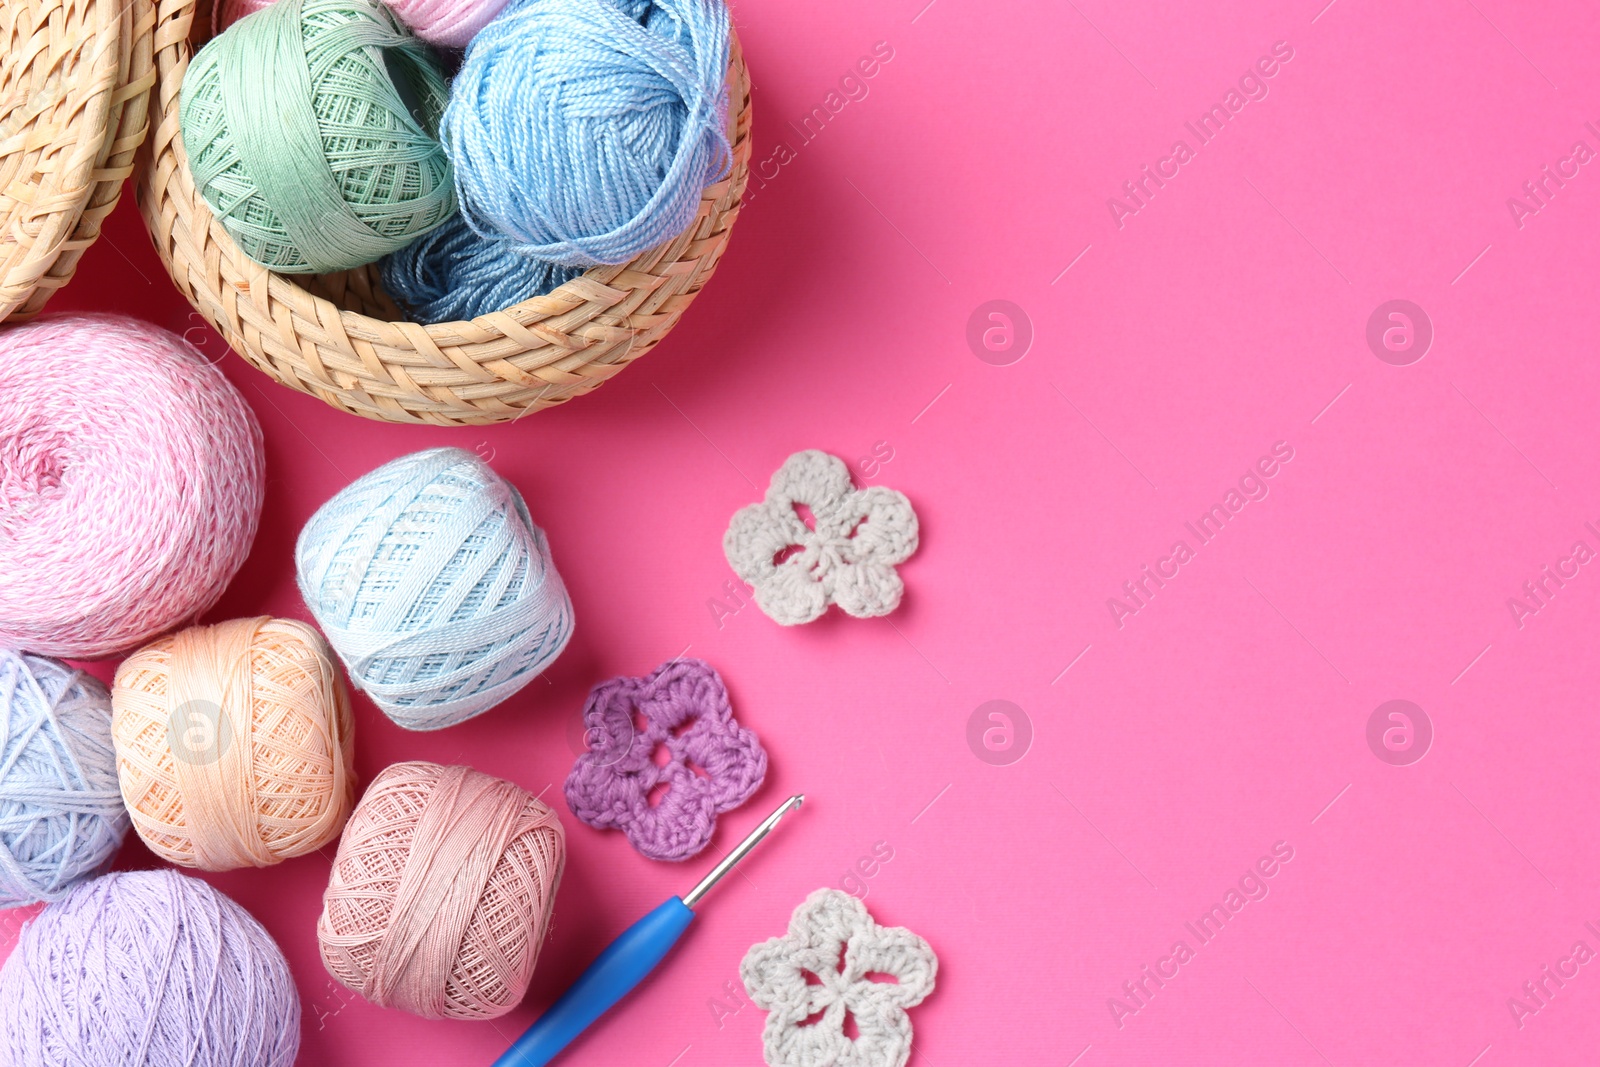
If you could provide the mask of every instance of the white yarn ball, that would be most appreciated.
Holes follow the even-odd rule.
[[[303,528],[296,546],[297,580],[304,600],[346,667],[352,684],[364,691],[397,725],[416,730],[438,729],[464,721],[504,701],[538,675],[565,648],[573,629],[572,605],[541,530],[533,524],[520,493],[470,451],[440,447],[401,457],[357,480],[326,503]]]

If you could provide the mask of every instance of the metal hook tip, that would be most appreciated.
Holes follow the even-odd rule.
[[[781,804],[769,815],[710,872],[688,893],[681,898],[684,904],[690,908],[694,907],[717,882],[742,859],[777,825],[783,816],[801,806],[805,799],[804,794],[796,794]]]

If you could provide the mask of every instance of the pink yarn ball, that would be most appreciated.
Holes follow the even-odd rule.
[[[221,32],[243,17],[270,6],[276,0],[215,0],[212,17],[212,34]]]
[[[464,48],[475,34],[491,21],[506,5],[507,0],[386,0],[386,6],[421,38],[437,46]]]
[[[0,644],[54,657],[95,658],[127,649],[197,616],[215,602],[248,554],[257,526],[263,497],[264,463],[261,430],[240,393],[186,341],[152,325],[117,315],[74,315],[0,329]]]

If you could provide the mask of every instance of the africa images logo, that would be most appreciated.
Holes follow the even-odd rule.
[[[1270,491],[1269,481],[1294,459],[1294,449],[1285,441],[1276,441],[1269,455],[1263,455],[1239,478],[1236,486],[1227,488],[1220,501],[1183,526],[1194,539],[1194,545],[1186,538],[1177,538],[1166,555],[1156,559],[1154,565],[1142,564],[1138,576],[1123,582],[1122,595],[1107,598],[1106,607],[1118,630],[1123,629],[1127,619],[1147,607],[1161,589],[1180,575],[1182,568],[1196,558],[1198,551],[1219,536],[1228,523],[1238,516],[1249,503],[1266,499]]]
[[[1175,939],[1168,952],[1150,964],[1142,965],[1138,976],[1124,982],[1119,996],[1107,997],[1107,1007],[1118,1029],[1124,1028],[1126,1021],[1150,1006],[1156,994],[1198,958],[1199,950],[1217,939],[1229,923],[1250,904],[1264,901],[1271,891],[1270,881],[1294,859],[1295,851],[1290,842],[1279,840],[1273,844],[1269,854],[1263,855],[1223,892],[1222,896],[1195,919],[1182,924],[1186,935]]]
[[[1141,167],[1139,176],[1123,182],[1121,195],[1107,198],[1107,208],[1118,231],[1125,227],[1127,219],[1147,207],[1160,189],[1180,175],[1182,168],[1196,158],[1200,150],[1221,134],[1228,124],[1243,111],[1248,103],[1264,101],[1269,93],[1269,83],[1295,56],[1294,49],[1285,41],[1274,42],[1270,55],[1262,55],[1225,92],[1219,102],[1212,105],[1193,120],[1184,122],[1185,128],[1194,139],[1193,145],[1183,136],[1175,140],[1167,155]]]

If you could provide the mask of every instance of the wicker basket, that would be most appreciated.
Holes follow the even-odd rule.
[[[395,422],[464,425],[503,422],[589,392],[650,350],[672,327],[713,272],[727,243],[747,179],[750,148],[749,77],[736,38],[732,48],[730,124],[735,158],[730,175],[706,189],[695,222],[677,238],[620,266],[596,267],[550,293],[468,322],[425,325],[407,322],[379,284],[376,266],[298,280],[271,272],[248,259],[214,217],[193,184],[178,126],[179,93],[191,50],[188,39],[196,15],[195,0],[159,0],[156,63],[160,78],[150,104],[154,118],[151,160],[138,182],[138,201],[156,248],[179,289],[239,354],[279,382],[318,397],[336,408],[364,417]]]
[[[154,4],[149,0],[0,0],[0,226],[0,320],[35,315],[55,291],[70,280],[83,253],[99,234],[104,219],[114,207],[146,133],[149,90],[156,80],[153,64]]]

